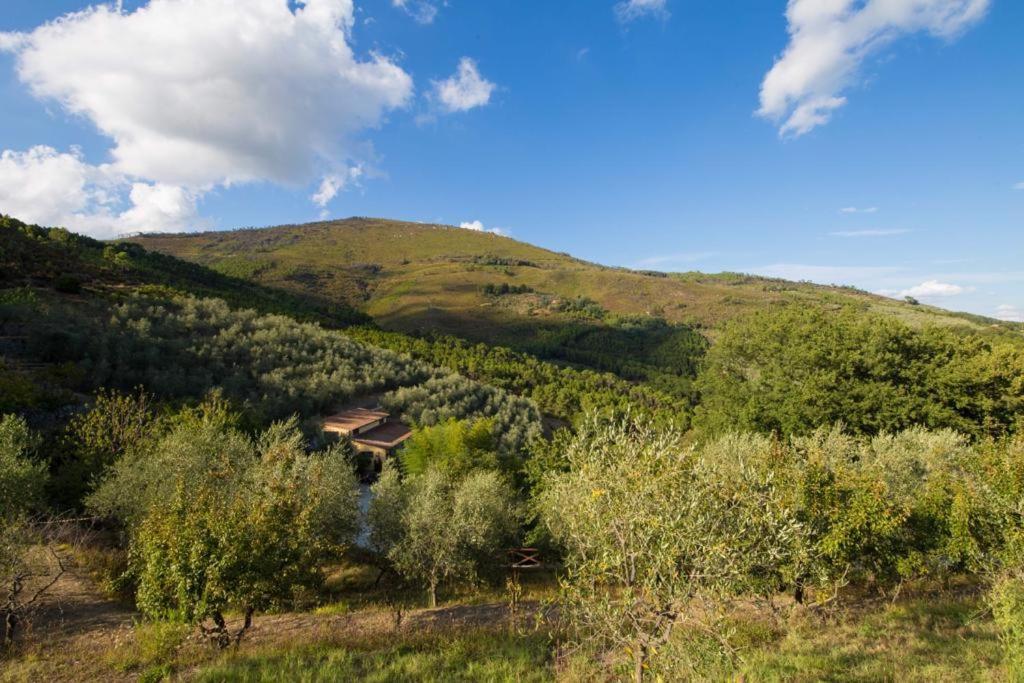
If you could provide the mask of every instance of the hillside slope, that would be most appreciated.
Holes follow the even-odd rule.
[[[865,310],[895,316],[911,324],[961,325],[977,329],[993,326],[1012,328],[1012,324],[921,305],[912,305],[846,287],[825,286],[738,274],[662,273],[601,266],[498,235],[444,226],[365,218],[352,218],[338,221],[225,232],[143,236],[132,239],[150,249],[206,265],[222,273],[305,294],[314,299],[345,302],[373,316],[384,327],[405,331],[429,330],[489,342],[520,343],[527,338],[540,338],[553,327],[568,320],[600,322],[610,317],[643,316],[693,326],[712,338],[722,323],[771,304],[798,303],[817,305],[853,304]]]

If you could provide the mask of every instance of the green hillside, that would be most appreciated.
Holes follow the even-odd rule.
[[[350,342],[413,357],[427,367],[468,378],[445,386],[455,395],[469,387],[482,397],[504,392],[534,400],[549,418],[568,422],[585,409],[623,409],[627,404],[685,424],[691,403],[611,374],[576,369],[498,347],[470,345],[454,338],[420,339],[375,328],[366,315],[342,303],[256,284],[129,243],[108,244],[58,228],[42,228],[0,215],[0,410],[52,411],[81,401],[98,386],[129,389],[142,384],[162,396],[194,396],[221,384],[249,403],[254,416],[280,416],[296,412],[307,418],[340,400],[384,389],[390,382],[337,376],[337,367],[358,356]],[[435,371],[370,373],[412,379],[397,384],[418,383]],[[451,397],[435,390],[434,401],[444,408]],[[278,372],[286,372],[292,384],[282,392]],[[328,355],[310,360],[303,347]],[[204,347],[203,338],[214,335],[213,348]],[[264,357],[257,361],[254,354],[259,346]],[[404,367],[405,360],[384,363]],[[232,359],[221,363],[217,354]]]
[[[928,324],[1013,328],[1013,324],[901,302],[846,287],[816,285],[740,274],[664,273],[601,266],[498,235],[450,227],[370,218],[352,218],[338,221],[225,232],[141,236],[132,240],[154,250],[206,265],[222,273],[297,292],[315,299],[347,303],[369,314],[384,327],[403,331],[430,330],[482,341],[523,343],[524,338],[539,340],[567,320],[604,323],[628,316],[640,316],[693,326],[712,338],[723,323],[771,304],[795,303],[828,306],[846,304],[897,317],[916,326]],[[499,293],[503,285],[508,285],[509,293]]]

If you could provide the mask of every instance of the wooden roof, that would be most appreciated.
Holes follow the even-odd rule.
[[[387,449],[396,447],[411,436],[411,429],[402,422],[391,421],[374,428],[351,439],[355,443]]]
[[[359,408],[345,410],[325,418],[323,427],[324,431],[348,433],[365,426],[387,418],[389,414],[383,411]]]

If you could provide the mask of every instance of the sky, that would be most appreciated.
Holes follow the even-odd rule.
[[[1024,3],[1012,0],[464,0],[137,0],[99,4],[79,0],[5,0],[0,27],[0,212],[105,238],[133,232],[226,229],[358,216],[376,216],[489,230],[606,265],[673,271],[737,271],[839,284],[1010,320],[1024,319]]]

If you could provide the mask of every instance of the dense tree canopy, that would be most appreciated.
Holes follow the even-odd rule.
[[[847,308],[831,311],[789,306],[765,311],[727,326],[708,354],[697,384],[701,397],[695,424],[704,431],[750,430],[783,434],[807,434],[819,426],[841,423],[854,433],[874,434],[917,426],[953,429],[975,437],[1000,435],[1016,429],[1024,412],[1024,344],[943,328],[913,329],[897,320],[875,316]]]

